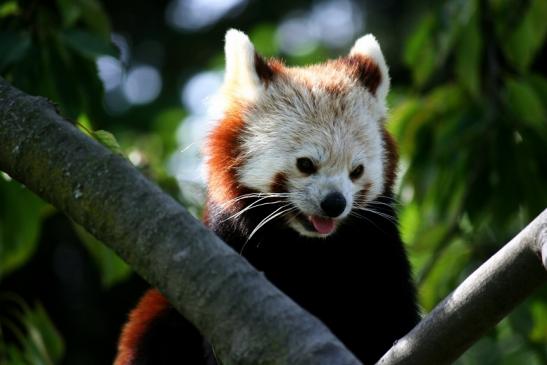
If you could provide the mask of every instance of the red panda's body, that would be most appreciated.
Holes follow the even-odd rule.
[[[414,326],[419,319],[408,261],[399,235],[392,194],[397,158],[395,145],[383,126],[386,112],[385,99],[389,86],[387,67],[377,43],[372,36],[365,36],[356,43],[349,56],[308,68],[289,68],[276,61],[266,61],[256,54],[248,38],[240,32],[230,31],[227,36],[226,50],[227,62],[225,84],[217,101],[221,117],[210,133],[205,148],[208,170],[208,195],[205,223],[230,246],[245,257],[273,283],[299,304],[324,322],[343,343],[365,364],[372,364],[398,339]],[[217,364],[210,346],[189,323],[176,313],[159,293],[150,290],[131,315],[121,337],[116,365]]]

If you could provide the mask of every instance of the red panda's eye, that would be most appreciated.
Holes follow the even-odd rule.
[[[361,177],[364,171],[364,169],[363,165],[360,165],[356,167],[350,172],[350,178],[353,180],[355,180]]]
[[[301,172],[308,175],[315,173],[317,171],[316,167],[312,161],[308,158],[302,157],[304,158],[298,158],[296,162],[297,167],[299,170]]]

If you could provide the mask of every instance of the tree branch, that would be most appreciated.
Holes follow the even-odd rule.
[[[0,168],[59,209],[113,249],[152,285],[160,289],[173,305],[213,343],[216,352],[225,364],[359,364],[357,360],[328,330],[322,323],[299,307],[272,285],[246,261],[190,215],[179,204],[144,177],[126,161],[83,134],[57,114],[54,107],[43,98],[29,96],[17,90],[0,78]]]
[[[488,330],[493,327],[514,308],[537,288],[547,282],[547,208],[542,213],[514,238],[466,279],[460,286],[445,299],[408,334],[396,343],[381,359],[378,364],[384,365],[401,364],[437,365],[452,363]]]

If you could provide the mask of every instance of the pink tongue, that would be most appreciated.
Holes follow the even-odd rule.
[[[329,234],[334,230],[335,224],[333,219],[316,216],[311,216],[310,219],[313,225],[317,232],[321,234]]]

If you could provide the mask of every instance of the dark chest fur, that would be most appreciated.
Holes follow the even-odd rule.
[[[365,364],[374,363],[399,338],[409,331],[419,320],[415,297],[415,291],[406,254],[400,238],[393,209],[384,205],[378,205],[374,209],[393,217],[393,222],[376,214],[362,212],[360,218],[350,218],[332,235],[325,239],[303,237],[285,225],[281,219],[270,222],[263,227],[247,242],[247,237],[252,230],[271,210],[252,209],[236,219],[231,219],[211,202],[208,206],[208,225],[226,242],[249,261],[257,269],[264,272],[268,279],[300,305],[324,322],[344,344]]]

